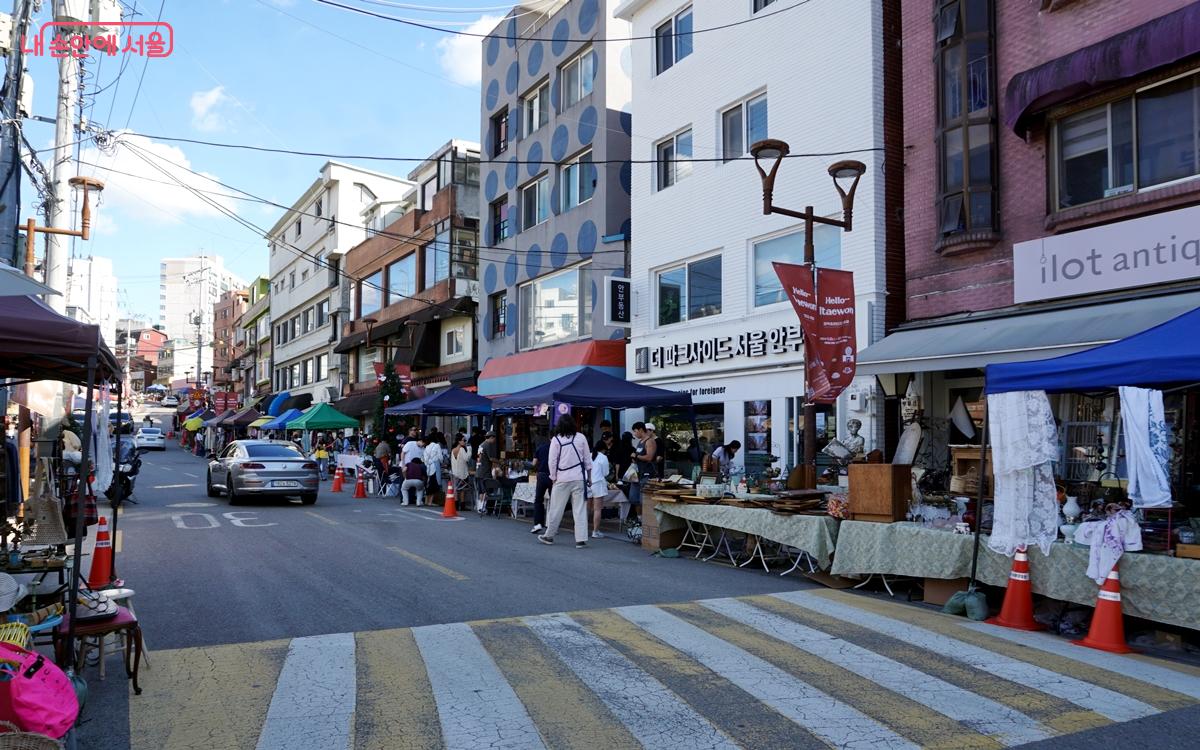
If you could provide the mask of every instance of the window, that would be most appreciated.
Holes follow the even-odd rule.
[[[521,189],[522,231],[526,230],[547,220],[549,212],[550,181],[548,175],[543,174]]]
[[[361,281],[359,285],[359,318],[378,312],[382,307],[383,271],[378,271]]]
[[[453,157],[452,152],[448,152],[438,159],[437,182],[438,190],[448,186],[452,183],[453,165]]]
[[[357,372],[359,381],[372,380],[376,379],[373,366],[377,359],[378,350],[375,348],[362,348],[358,350]]]
[[[433,209],[434,197],[438,191],[437,176],[435,175],[421,184],[421,209],[424,211],[429,211]]]
[[[740,103],[722,113],[722,149],[723,159],[727,161],[743,156],[752,144],[767,137],[768,105],[767,95],[763,94]]]
[[[690,128],[658,144],[655,151],[657,178],[657,189],[661,190],[672,185],[690,174],[691,170],[690,160],[692,156],[692,132]]]
[[[1054,124],[1056,139],[1056,184],[1059,208],[1066,208],[1200,174],[1200,92],[1200,73],[1191,73],[1140,90],[1132,96],[1102,105],[1061,119]]]
[[[591,335],[591,281],[587,274],[589,266],[585,265],[543,276],[522,286],[519,293],[520,311],[520,348],[527,349],[555,344]]]
[[[942,0],[935,19],[937,40],[939,189],[939,222],[942,235],[995,230],[995,205],[996,178],[995,173],[996,109],[993,103],[994,74],[991,0]]]
[[[292,339],[298,338],[302,333],[300,317],[297,315],[290,319],[289,323],[291,328],[290,335]]]
[[[509,133],[509,111],[507,107],[491,117],[491,130],[493,141],[492,156],[496,157],[505,152],[508,147]]]
[[[295,363],[290,366],[289,371],[289,381],[288,388],[300,386],[301,384],[301,367],[300,363]]]
[[[467,279],[475,279],[477,274],[477,232],[472,229],[457,229],[453,230],[453,244],[451,252],[450,275],[456,278]]]
[[[316,305],[316,325],[318,328],[323,326],[329,321],[330,305],[329,300],[323,300]]]
[[[294,235],[296,239],[299,239],[301,235],[301,219],[297,218],[295,222],[294,227]]]
[[[302,312],[301,316],[302,320],[301,329],[302,327],[302,332],[307,333],[314,329],[313,308],[308,308]]]
[[[446,331],[445,342],[444,356],[448,357],[462,354],[464,350],[464,331],[461,327]]]
[[[753,7],[753,11],[756,13],[760,11],[775,2],[775,0],[754,0]]]
[[[772,264],[776,262],[803,264],[805,236],[803,230],[755,243],[753,251],[754,267],[754,306],[761,306],[786,301],[787,297]],[[813,236],[816,266],[830,268],[841,268],[841,230],[832,227],[818,226]]]
[[[437,235],[434,241],[423,247],[424,257],[424,284],[423,289],[430,289],[443,280],[449,277],[450,255],[450,234],[448,230]]]
[[[393,305],[416,294],[416,253],[411,253],[400,260],[394,262],[387,267],[387,286],[388,292],[387,305]]]
[[[693,24],[692,8],[690,6],[659,26],[655,31],[656,74],[661,74],[691,54],[693,42],[692,38]]]
[[[658,325],[666,325],[721,314],[721,255],[717,254],[658,273]]]
[[[567,211],[574,207],[591,199],[595,190],[597,173],[592,161],[592,151],[587,151],[566,164],[560,167],[560,189],[562,197],[562,211]]]
[[[318,270],[322,267],[323,263],[323,256],[320,254],[316,254],[313,259],[313,270],[314,272]]]
[[[307,359],[303,361],[303,376],[302,385],[306,385],[310,383],[314,382],[314,363],[312,359]]]
[[[561,94],[560,111],[564,111],[585,97],[591,94],[595,75],[595,57],[591,49],[587,48],[560,67],[561,87]]]
[[[523,134],[527,136],[536,131],[548,122],[550,105],[549,88],[548,82],[544,81],[522,98],[523,124]]]
[[[479,154],[474,152],[461,153],[456,151],[454,157],[453,180],[454,184],[479,187]]]
[[[319,382],[325,380],[328,374],[328,354],[320,354],[315,357],[314,364],[314,382]]]
[[[492,232],[492,244],[498,244],[511,236],[511,228],[508,221],[508,202],[507,195],[490,204],[490,213]]]
[[[316,218],[321,218],[323,215],[323,198],[318,197],[314,205],[314,213]]]
[[[295,283],[296,276],[294,271],[289,273],[289,289],[295,289]]]
[[[301,281],[302,283],[307,280],[309,275],[309,271],[306,269],[302,271],[301,276]]]
[[[498,338],[505,335],[507,327],[507,293],[502,291],[491,295],[489,298],[489,307],[491,314],[491,325],[490,338]]]

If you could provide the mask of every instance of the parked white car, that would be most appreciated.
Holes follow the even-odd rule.
[[[179,405],[179,401],[177,397],[173,395],[168,395],[162,399],[161,404],[164,407],[177,408]]]
[[[148,449],[165,450],[165,440],[163,432],[160,428],[150,427],[144,427],[139,429],[135,435],[134,440],[135,447]]]

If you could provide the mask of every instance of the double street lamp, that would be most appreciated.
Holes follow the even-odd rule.
[[[781,164],[791,151],[787,143],[776,139],[765,139],[755,143],[749,148],[762,181],[764,215],[777,214],[804,220],[804,263],[816,276],[814,226],[818,223],[840,228],[847,232],[852,231],[853,201],[858,184],[866,169],[865,163],[853,160],[838,161],[829,167],[828,172],[841,199],[843,218],[838,220],[816,214],[812,206],[807,206],[803,212],[775,206],[773,202],[774,183]],[[809,374],[806,364],[803,384],[806,401],[804,405],[804,463],[812,468],[808,481],[816,485],[816,405],[807,399]]]

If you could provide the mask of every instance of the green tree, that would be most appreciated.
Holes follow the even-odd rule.
[[[394,454],[398,449],[398,438],[401,433],[400,422],[394,418],[386,421],[384,410],[389,407],[404,403],[407,399],[403,386],[398,375],[393,370],[387,372],[381,384],[379,397],[376,405],[373,434],[369,448],[372,452],[381,439],[387,439]]]

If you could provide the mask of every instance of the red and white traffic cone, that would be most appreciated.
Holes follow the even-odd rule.
[[[445,496],[443,515],[444,518],[458,518],[456,507],[456,500],[454,488],[453,479],[447,485]]]
[[[1006,592],[1000,615],[995,618],[990,618],[985,622],[1015,629],[1030,631],[1042,630],[1045,628],[1033,619],[1033,604],[1027,548],[1023,546],[1018,548],[1015,554]]]
[[[336,469],[331,489],[331,492],[338,493],[343,492],[344,474],[343,468],[339,466]]]
[[[358,472],[353,498],[356,499],[366,499],[367,495],[366,492],[365,483],[362,474]]]
[[[1087,636],[1074,644],[1118,654],[1133,653],[1133,649],[1129,648],[1125,640],[1118,568],[1115,564],[1100,589]]]
[[[96,539],[88,581],[88,587],[94,590],[106,589],[112,582],[113,551],[108,529],[106,518],[102,516],[99,520],[99,525],[96,535]]]

